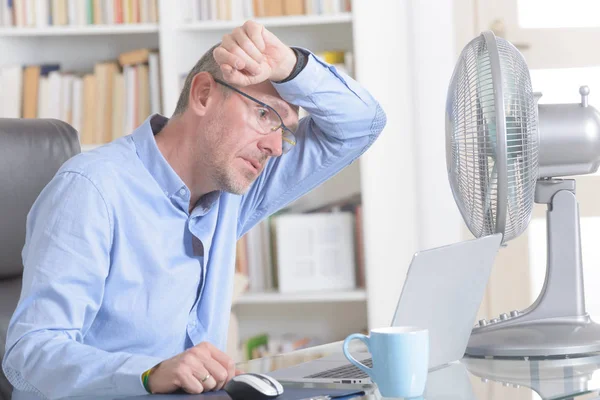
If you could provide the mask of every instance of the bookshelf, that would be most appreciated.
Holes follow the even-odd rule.
[[[248,292],[235,302],[233,306],[242,305],[256,305],[263,306],[271,304],[294,303],[333,303],[356,302],[362,302],[366,301],[366,294],[365,290],[357,289],[358,290],[319,292],[303,292],[290,294],[286,293],[270,292],[256,293]]]
[[[48,27],[39,28],[31,27],[9,27],[11,28],[0,27],[0,37],[34,37],[65,36],[114,35],[145,34],[155,34],[158,39],[159,28],[158,24],[125,24],[123,25],[105,25],[83,26],[70,26]]]
[[[365,0],[352,0],[352,13],[257,18],[286,43],[319,52],[335,49],[354,52],[355,56],[355,76],[381,103],[388,116],[388,123],[382,137],[363,157],[326,183],[292,204],[296,211],[304,211],[356,195],[363,196],[366,272],[366,288],[343,291],[288,294],[270,293],[245,293],[233,307],[239,321],[239,339],[266,331],[275,334],[290,332],[318,337],[325,341],[341,340],[349,333],[389,324],[410,258],[417,248],[418,206],[413,194],[416,184],[412,133],[414,127],[411,106],[418,91],[411,91],[412,71],[406,61],[414,47],[409,41],[407,31],[410,9],[404,2],[369,2]],[[20,27],[0,27],[0,51],[3,55],[0,65],[21,65],[60,62],[63,70],[91,72],[96,63],[118,57],[121,53],[142,48],[159,49],[162,99],[162,114],[169,116],[173,112],[180,90],[180,76],[188,72],[201,55],[241,21],[205,21],[185,22],[182,17],[183,7],[173,7],[173,0],[157,0],[159,22],[115,25]],[[418,20],[421,27],[432,26],[425,16]],[[81,150],[89,151],[98,145],[84,145]],[[385,43],[386,57],[382,57],[381,43]]]
[[[256,18],[254,20],[268,28],[280,27],[304,26],[334,24],[348,24],[352,22],[352,13],[345,12],[337,14],[327,15],[288,16],[280,17]],[[244,21],[200,21],[182,24],[179,29],[183,31],[196,31],[219,30],[225,30],[232,29],[240,25]]]

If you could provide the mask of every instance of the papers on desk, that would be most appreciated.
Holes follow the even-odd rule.
[[[284,393],[275,399],[278,400],[284,400],[333,399],[351,399],[351,398],[364,395],[364,392],[360,389],[341,389],[313,388],[284,387]],[[209,398],[212,400],[231,400],[227,393],[222,390],[217,392],[210,392],[197,395],[186,395],[182,396],[178,395],[175,399],[200,399]],[[168,398],[175,398],[174,395],[153,395],[151,399],[161,400],[160,396],[171,396]]]
[[[335,389],[313,388],[297,388],[285,387],[282,395],[277,398],[277,400],[288,400],[327,399],[348,399],[359,396],[364,395],[364,392],[360,389]]]

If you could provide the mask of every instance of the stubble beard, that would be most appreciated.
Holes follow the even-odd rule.
[[[238,195],[242,195],[246,193],[249,187],[254,180],[254,175],[245,172],[241,174],[237,171],[235,169],[233,165],[225,165],[221,163],[215,166],[213,179],[223,191]]]
[[[212,180],[220,190],[238,195],[242,195],[246,193],[250,186],[256,178],[250,171],[240,171],[232,164],[224,147],[220,139],[226,137],[230,137],[230,133],[223,129],[217,122],[223,116],[221,116],[210,122],[210,130],[217,133],[213,141],[213,150],[210,155],[211,161],[210,160]]]

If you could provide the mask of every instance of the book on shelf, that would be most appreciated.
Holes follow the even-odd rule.
[[[223,20],[244,20],[256,18],[276,17],[298,15],[320,15],[335,14],[351,12],[351,0],[346,0],[183,0],[182,15],[182,20],[187,23],[193,22]]]
[[[315,291],[348,290],[365,287],[363,224],[362,205],[357,197],[310,212],[304,213],[294,213],[281,211],[265,219],[251,229],[239,239],[236,245],[236,273],[247,276],[247,292],[261,292],[297,293]]]
[[[41,28],[55,26],[77,26],[152,23],[158,23],[158,0],[0,0],[0,27],[30,27]]]
[[[0,83],[4,89],[3,102],[0,102],[0,116],[7,118],[54,118],[69,123],[79,132],[81,144],[86,145],[104,144],[122,136],[129,134],[151,114],[161,112],[161,99],[159,55],[157,51],[150,49],[140,49],[120,54],[119,59],[101,61],[95,64],[91,72],[62,71],[59,64],[15,66],[0,66]]]

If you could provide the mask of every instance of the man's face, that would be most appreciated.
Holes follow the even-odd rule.
[[[223,98],[209,118],[207,133],[205,138],[203,156],[210,166],[213,181],[219,189],[236,194],[243,194],[262,172],[269,157],[276,157],[282,155],[282,131],[278,130],[265,135],[257,119],[266,112],[263,106],[233,91],[229,91],[228,96]],[[296,111],[291,108],[289,104],[282,100],[270,82],[264,82],[260,84],[242,88],[243,92],[273,107],[281,116],[285,125],[294,131],[298,123],[298,116]]]

